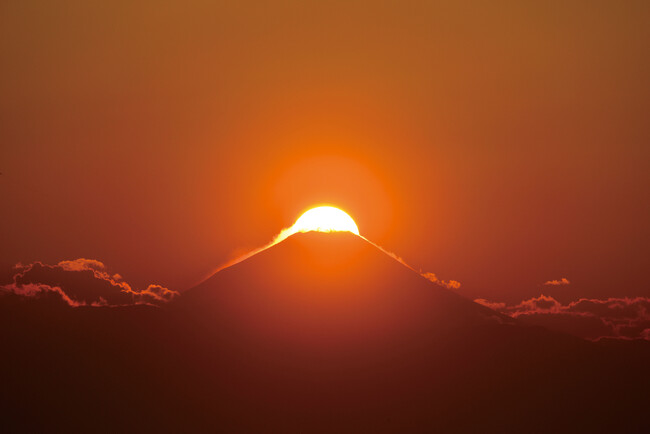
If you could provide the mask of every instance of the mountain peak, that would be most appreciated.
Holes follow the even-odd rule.
[[[287,339],[287,329],[311,331],[317,334],[355,335],[360,339],[375,339],[379,334],[387,333],[404,338],[413,334],[434,333],[450,328],[503,320],[498,314],[435,284],[387,254],[365,239],[350,232],[308,232],[296,234],[242,261],[220,271],[183,295],[179,301],[183,307],[202,312],[231,329],[254,329],[268,337]]]

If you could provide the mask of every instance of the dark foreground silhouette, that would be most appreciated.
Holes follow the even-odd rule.
[[[113,308],[69,307],[50,294],[37,300],[6,295],[0,299],[2,424],[4,432],[136,431],[189,432],[505,432],[649,432],[647,412],[650,393],[650,344],[645,341],[602,341],[595,343],[518,323],[429,282],[362,239],[347,233],[295,235],[279,244],[217,274],[163,308],[140,306]]]

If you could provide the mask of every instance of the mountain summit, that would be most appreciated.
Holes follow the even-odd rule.
[[[217,273],[182,295],[176,303],[176,310],[193,324],[194,336],[192,353],[200,354],[199,359],[212,360],[211,368],[217,377],[219,395],[228,397],[229,412],[225,419],[232,420],[234,414],[253,410],[260,420],[268,420],[285,413],[276,429],[313,431],[315,427],[337,431],[346,428],[362,430],[397,430],[411,417],[429,420],[451,411],[449,404],[456,402],[476,383],[476,375],[485,369],[484,353],[475,349],[481,334],[498,335],[508,319],[426,279],[360,236],[347,232],[308,232],[294,234],[281,242]],[[377,413],[395,412],[392,422],[375,417]],[[406,412],[393,410],[404,405],[410,409]],[[260,426],[251,421],[250,429],[257,430]],[[220,355],[205,353],[207,347]],[[343,416],[332,417],[332,411]]]
[[[590,342],[537,327],[526,327],[432,283],[359,236],[344,232],[324,233],[299,233],[219,272],[164,306],[74,307],[59,303],[55,309],[42,301],[12,297],[0,298],[0,328],[5,354],[0,363],[3,379],[0,406],[13,417],[8,432],[43,432],[54,426],[65,432],[298,432],[387,432],[502,433],[649,432],[645,408],[649,383],[650,349],[646,342]]]
[[[281,242],[241,262],[220,271],[183,295],[183,303],[193,309],[230,322],[229,328],[244,328],[251,332],[256,329],[268,338],[286,339],[290,335],[305,335],[309,333],[337,338],[384,341],[395,339],[408,340],[422,334],[430,336],[451,328],[508,321],[508,319],[424,278],[361,237],[348,232],[308,232],[295,234]]]
[[[217,273],[181,296],[175,305],[184,326],[193,332],[186,349],[213,378],[197,377],[193,383],[207,385],[196,404],[207,414],[218,411],[218,426],[237,430],[301,432],[394,432],[415,431],[472,432],[480,425],[483,432],[548,432],[564,410],[582,398],[579,413],[604,427],[615,419],[600,420],[591,415],[604,405],[598,400],[584,400],[584,391],[596,386],[584,375],[584,366],[597,359],[599,376],[617,364],[595,344],[539,328],[527,327],[429,281],[360,236],[347,232],[309,232],[294,234],[283,241]],[[529,424],[541,410],[545,419],[532,428]],[[566,426],[558,431],[575,432],[578,426]],[[561,388],[562,396],[554,395]]]

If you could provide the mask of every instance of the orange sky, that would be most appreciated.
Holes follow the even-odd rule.
[[[470,297],[515,301],[545,292],[560,298],[650,295],[646,270],[650,269],[650,147],[650,85],[650,4],[646,2],[480,2],[470,5],[453,2],[228,2],[109,2],[102,6],[80,1],[50,3],[21,0],[0,5],[0,195],[3,205],[0,215],[0,263],[4,269],[17,262],[55,262],[83,257],[103,261],[134,283],[156,282],[178,290],[187,288],[216,266],[248,250],[262,246],[313,204],[334,203],[354,217],[363,236],[400,255],[414,267],[463,283],[460,292]],[[542,283],[567,277],[571,284],[546,287]]]

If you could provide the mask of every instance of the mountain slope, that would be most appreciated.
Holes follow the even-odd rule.
[[[182,296],[174,309],[194,334],[187,351],[195,356],[201,376],[193,382],[207,384],[193,404],[205,414],[219,414],[217,426],[256,431],[269,426],[281,431],[389,432],[441,430],[452,432],[520,432],[546,432],[560,420],[566,420],[557,432],[610,427],[620,419],[616,416],[606,420],[592,413],[624,404],[583,398],[586,390],[603,386],[593,384],[592,376],[605,377],[616,369],[594,344],[540,328],[522,326],[430,282],[363,239],[349,233],[310,233],[294,236],[216,274]],[[537,418],[540,411],[546,419],[531,428],[530,421]],[[213,373],[209,380],[203,375],[207,370]],[[607,382],[613,391],[621,387]]]
[[[505,317],[466,299],[425,279],[362,238],[348,232],[332,233],[309,232],[296,234],[276,245],[218,273],[183,295],[183,304],[199,311],[208,311],[215,316],[226,317],[236,323],[273,329],[277,320],[286,326],[333,334],[369,336],[375,333],[384,335],[375,337],[384,340],[389,334],[431,332],[456,327],[507,321]]]
[[[301,233],[211,277],[164,309],[150,306],[73,308],[64,303],[13,296],[0,298],[0,340],[5,356],[0,359],[0,403],[7,432],[378,432],[511,433],[648,432],[647,391],[650,387],[650,345],[646,342],[589,342],[536,327],[523,327],[428,281],[362,239],[350,234]]]

